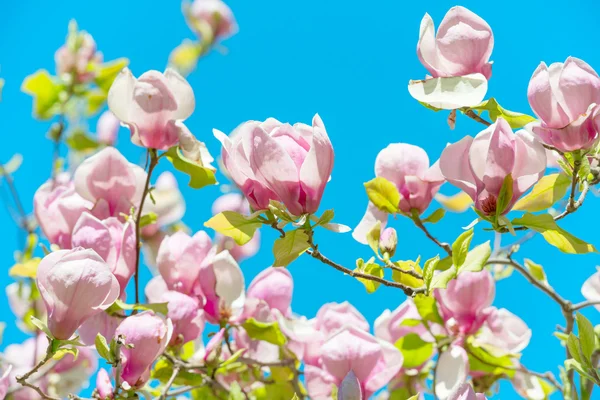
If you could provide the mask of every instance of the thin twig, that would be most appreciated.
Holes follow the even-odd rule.
[[[491,126],[489,125],[493,124],[486,120],[481,117],[471,109],[468,109],[464,111],[464,115],[486,126]]]
[[[414,270],[405,270],[395,265],[388,259],[386,259],[385,262],[385,267],[389,268],[402,274],[406,274],[418,279],[422,280],[424,278],[421,274]]]
[[[41,397],[41,399],[48,400],[58,400],[58,399],[47,395],[37,386],[31,383],[27,382],[27,379],[37,372],[38,372],[41,367],[45,365],[48,361],[52,359],[53,355],[51,349],[52,344],[49,344],[45,357],[36,365],[33,369],[21,376],[16,377],[16,381],[23,386],[28,387],[36,391]]]
[[[173,368],[173,372],[169,380],[166,384],[159,399],[161,400],[165,400],[167,398],[168,392],[173,384],[176,378],[180,371],[180,366],[176,365]]]
[[[150,163],[148,169],[147,176],[143,192],[137,212],[135,223],[136,233],[136,257],[134,281],[135,281],[135,302],[139,304],[139,272],[140,256],[141,244],[140,240],[141,234],[141,228],[140,224],[145,200],[148,194],[152,172],[158,163],[159,158],[155,149],[148,149],[148,153],[150,157]]]
[[[590,306],[595,306],[600,305],[600,300],[587,300],[589,301],[585,301],[572,305],[572,307],[571,307],[573,311],[577,311]]]
[[[450,256],[452,256],[452,250],[451,246],[447,243],[442,243],[431,234],[422,222],[418,216],[416,216],[412,218],[412,219],[416,226],[422,230],[428,238],[441,248]]]
[[[121,383],[121,379],[123,364],[121,358],[121,348],[125,343],[125,338],[122,334],[117,337],[115,348],[115,359],[116,357],[115,363],[113,366],[115,369],[115,387],[113,393],[113,397],[117,399],[118,392],[120,391]]]

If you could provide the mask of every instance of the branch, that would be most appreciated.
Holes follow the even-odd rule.
[[[417,215],[413,215],[412,219],[416,226],[422,230],[428,238],[441,248],[451,257],[452,255],[452,250],[451,246],[447,243],[443,243],[436,239],[428,230],[422,222],[419,216]]]
[[[21,376],[16,377],[16,381],[21,385],[25,387],[28,387],[34,390],[39,394],[41,399],[48,400],[61,400],[56,398],[49,396],[42,391],[39,387],[31,383],[27,382],[27,379],[37,372],[38,372],[41,367],[45,365],[48,361],[52,359],[53,355],[51,349],[52,344],[50,343],[46,352],[44,359],[39,362],[33,369]]]
[[[121,382],[122,366],[123,368],[121,357],[121,348],[125,343],[125,338],[123,335],[119,335],[116,340],[115,351],[116,360],[113,366],[115,369],[115,386],[113,396],[116,399],[121,386]]]
[[[589,301],[585,301],[572,305],[571,309],[574,311],[577,311],[587,307],[592,306],[600,305],[600,300],[587,300]]]
[[[169,380],[166,384],[159,399],[159,400],[163,400],[167,399],[168,392],[173,384],[175,379],[179,373],[181,368],[179,365],[175,365],[173,369],[173,372]]]
[[[423,276],[417,272],[413,270],[405,270],[400,268],[395,265],[388,259],[386,259],[385,262],[385,267],[389,268],[402,274],[406,274],[411,276],[417,279],[423,279]]]
[[[148,169],[147,176],[144,189],[137,212],[135,223],[136,233],[136,257],[134,281],[135,281],[135,302],[139,304],[139,269],[140,259],[141,241],[140,243],[141,230],[140,223],[142,215],[144,203],[149,191],[151,176],[154,169],[158,163],[159,158],[155,149],[148,149],[148,153],[150,157],[150,163]]]
[[[464,115],[486,126],[486,127],[491,125],[493,124],[486,120],[485,120],[472,110],[470,109],[466,109],[468,110],[464,111]]]

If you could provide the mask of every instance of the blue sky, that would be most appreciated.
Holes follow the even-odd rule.
[[[337,154],[333,174],[322,203],[322,209],[335,208],[337,222],[354,226],[363,214],[367,200],[362,183],[373,178],[373,164],[377,153],[391,142],[406,142],[424,147],[434,161],[446,144],[481,130],[478,124],[459,116],[455,131],[449,131],[444,115],[423,108],[407,94],[407,80],[423,78],[426,72],[419,62],[415,52],[420,20],[427,11],[437,24],[455,1],[405,2],[388,0],[379,2],[306,0],[299,2],[269,0],[257,1],[231,0],[230,5],[238,19],[240,33],[225,42],[227,55],[214,52],[204,59],[189,79],[196,92],[197,109],[186,125],[216,156],[221,150],[211,133],[212,127],[228,132],[244,120],[274,117],[282,121],[309,123],[315,112],[322,116]],[[178,2],[105,0],[99,3],[65,0],[58,2],[3,2],[0,29],[0,76],[6,80],[0,107],[0,130],[4,142],[0,149],[0,162],[6,162],[16,151],[24,156],[24,164],[14,177],[28,210],[35,190],[48,177],[51,160],[51,143],[44,137],[49,124],[31,119],[31,99],[19,90],[23,78],[41,67],[54,71],[53,52],[63,43],[71,17],[92,34],[106,59],[128,56],[135,76],[149,69],[164,69],[169,52],[186,37],[193,37],[185,23]],[[563,61],[568,55],[578,56],[600,70],[600,54],[594,44],[600,15],[600,4],[588,1],[507,0],[500,2],[465,1],[461,3],[486,19],[494,31],[495,39],[493,75],[488,92],[507,108],[530,113],[525,92],[530,77],[539,62]],[[395,308],[405,297],[397,290],[383,288],[369,296],[360,283],[308,258],[302,258],[290,266],[296,284],[293,309],[312,318],[322,303],[349,300],[372,322],[385,308]],[[495,306],[505,307],[523,318],[533,330],[533,339],[523,356],[524,364],[537,371],[553,370],[563,359],[563,350],[552,335],[556,325],[564,323],[558,307],[516,275],[498,284]],[[578,256],[563,255],[537,237],[523,247],[517,258],[527,257],[545,266],[550,282],[560,294],[575,301],[581,301],[580,286],[595,270],[598,255]],[[357,258],[370,256],[368,247],[355,243],[350,234],[336,235],[323,231],[316,235],[322,253],[351,268]],[[406,220],[396,220],[400,241],[397,256],[403,259],[430,258],[439,250]],[[220,192],[218,186],[197,191],[183,189],[189,207],[184,221],[196,230],[210,217],[210,205]],[[561,221],[561,226],[598,246],[599,242],[592,218],[599,200],[591,197],[577,214]],[[0,263],[6,267],[0,279],[4,286],[20,238],[8,214],[0,212],[0,224],[6,232],[0,244]],[[451,241],[476,217],[471,213],[449,216],[431,230],[442,240]],[[265,230],[260,254],[242,265],[248,281],[272,261],[270,246],[276,235]],[[14,326],[4,296],[0,300],[0,319],[9,323],[2,346],[25,338]],[[120,130],[119,147],[131,161],[142,160],[142,151],[129,143],[126,130]],[[490,233],[478,231],[474,240],[479,243],[492,238]],[[595,310],[585,312],[596,324],[600,320]],[[455,190],[446,184],[441,191],[450,194]],[[505,390],[501,399],[517,398]],[[182,188],[186,180],[179,175]]]

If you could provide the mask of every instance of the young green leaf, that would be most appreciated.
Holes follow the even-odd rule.
[[[167,315],[168,311],[168,303],[160,303],[138,304],[129,304],[125,303],[118,298],[109,309],[113,311],[118,310],[136,310],[143,311],[150,310],[160,314]]]
[[[534,278],[539,281],[547,285],[548,283],[546,275],[544,270],[542,266],[533,262],[532,260],[526,259],[525,258],[524,263],[524,264],[527,269]]]
[[[531,192],[527,195],[523,197],[513,206],[513,210],[518,211],[524,211],[533,212],[544,211],[553,206],[558,201],[564,197],[571,183],[571,179],[566,175],[562,173],[557,173],[542,177],[534,186]]]
[[[497,199],[496,206],[496,215],[501,216],[508,206],[513,196],[513,179],[511,174],[508,174],[505,178],[502,185]]]
[[[97,68],[94,80],[97,86],[105,92],[108,93],[109,90],[118,74],[129,64],[129,60],[125,58],[121,58],[113,61],[102,64]]]
[[[183,155],[177,146],[173,146],[163,155],[172,163],[175,169],[186,174],[190,177],[188,184],[191,188],[199,189],[209,185],[214,185],[218,183],[215,176],[215,170],[188,159]]]
[[[21,90],[33,97],[33,112],[35,117],[45,120],[50,118],[59,112],[60,106],[59,96],[64,87],[56,78],[51,76],[46,70],[40,70],[25,78],[22,85]]]
[[[31,317],[30,315],[30,322],[35,326],[41,331],[45,333],[49,338],[53,338],[53,336],[46,324],[32,315]]]
[[[417,334],[413,333],[409,333],[396,341],[395,346],[397,349],[401,351],[404,357],[403,368],[416,368],[420,366],[430,359],[434,351],[434,347],[433,343],[425,341]]]
[[[297,230],[288,231],[283,238],[279,238],[274,242],[273,251],[275,259],[273,266],[277,267],[282,266],[287,266],[293,261],[310,248],[309,239],[307,233],[302,229],[295,229]]]
[[[523,127],[529,123],[536,120],[534,117],[505,109],[499,105],[495,98],[492,98],[470,108],[473,110],[477,110],[483,112],[487,111],[491,120],[495,122],[499,116],[508,122],[512,129],[518,129]]]
[[[435,298],[419,294],[413,299],[418,312],[422,319],[426,321],[435,323],[439,324],[443,326],[444,322],[440,315],[437,307]]]
[[[114,363],[114,358],[111,352],[108,344],[105,337],[100,333],[98,333],[95,339],[95,346],[97,351],[99,355],[103,358],[110,364]]]
[[[257,218],[248,217],[233,211],[225,211],[214,216],[206,222],[204,224],[205,227],[211,228],[222,235],[233,238],[238,245],[243,245],[249,242],[258,228],[262,226],[262,222]]]
[[[428,290],[430,290],[431,286],[431,283],[434,276],[434,273],[438,264],[440,260],[439,254],[435,256],[435,257],[426,261],[424,265],[423,272],[423,279]]]
[[[140,227],[144,228],[143,227],[154,224],[157,222],[157,214],[153,212],[149,212],[141,217],[140,222]]]
[[[567,342],[567,348],[569,351],[571,357],[576,361],[582,365],[581,348],[579,339],[575,336],[575,334],[571,332],[568,337]]]
[[[400,200],[400,193],[395,185],[384,178],[378,177],[364,184],[367,194],[371,203],[381,210],[393,214],[397,213],[399,211],[398,207]]]
[[[423,223],[430,223],[434,224],[440,221],[445,215],[445,209],[441,208],[439,208],[433,212],[427,217],[423,219],[422,220]]]
[[[374,276],[381,278],[383,278],[384,274],[384,270],[378,265],[374,261],[374,256],[369,261],[365,262],[361,259],[358,259],[356,262],[357,267],[354,271]],[[381,283],[370,280],[361,278],[357,278],[365,287],[368,293],[372,293],[376,291]]]
[[[82,129],[77,129],[70,134],[65,141],[69,148],[75,151],[80,152],[89,152],[94,150],[100,147],[100,143],[93,137],[89,135]]]
[[[285,344],[288,341],[281,331],[277,321],[271,322],[260,322],[253,318],[248,318],[242,325],[244,329],[250,338],[263,341],[280,346]]]
[[[381,234],[381,222],[377,221],[371,230],[368,232],[366,237],[368,245],[369,245],[375,254],[378,254],[380,234]]]
[[[469,251],[462,266],[458,270],[458,274],[465,272],[478,272],[483,269],[491,254],[491,249],[490,242],[488,241]]]
[[[584,359],[582,364],[591,366],[591,361],[592,354],[595,350],[596,338],[593,325],[591,323],[588,319],[584,317],[581,313],[577,313],[576,316],[580,345],[582,354]]]
[[[460,235],[455,241],[452,245],[452,258],[453,264],[457,269],[461,267],[465,261],[468,253],[471,241],[473,237],[474,233],[473,229],[471,228]]]

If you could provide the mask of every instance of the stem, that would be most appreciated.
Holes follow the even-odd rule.
[[[464,111],[464,115],[486,126],[491,126],[489,125],[493,124],[486,120],[481,117],[471,109],[468,109]]]
[[[60,146],[62,135],[64,132],[65,126],[64,115],[61,115],[58,124],[57,133],[54,139],[54,145],[52,162],[51,171],[51,178],[54,186],[56,182],[56,164],[60,156]]]
[[[52,344],[50,343],[46,352],[44,359],[39,362],[34,368],[25,374],[21,376],[16,377],[16,381],[24,387],[28,387],[34,390],[42,397],[39,398],[46,400],[60,400],[53,397],[47,395],[37,386],[28,382],[27,383],[27,379],[37,372],[38,372],[41,367],[45,365],[48,361],[52,359],[53,355],[52,348]]]
[[[125,337],[122,335],[118,335],[116,342],[115,350],[116,360],[113,366],[115,369],[115,389],[114,387],[113,397],[116,399],[121,386],[121,382],[122,366],[123,368],[121,357],[121,348],[125,343]]]
[[[419,216],[418,215],[414,215],[412,219],[416,226],[422,230],[428,238],[441,248],[450,256],[452,256],[452,250],[451,246],[447,243],[443,243],[436,239],[428,230],[422,222]]]
[[[180,371],[180,367],[179,365],[175,365],[173,369],[173,372],[169,380],[166,384],[160,397],[158,398],[161,400],[165,400],[167,397],[168,392],[175,380]]]
[[[423,276],[417,272],[413,270],[405,270],[400,268],[395,265],[388,259],[385,260],[385,265],[386,267],[398,272],[402,274],[406,274],[411,276],[417,279],[423,279]]]
[[[21,200],[13,180],[12,176],[5,170],[4,166],[0,166],[0,174],[2,175],[6,182],[18,212],[22,220],[17,225],[27,231],[28,235],[29,234],[33,233],[33,230],[28,222],[27,214],[24,208]]]
[[[147,176],[140,204],[138,208],[135,222],[136,226],[136,257],[134,281],[135,281],[135,303],[139,303],[139,269],[140,259],[141,241],[140,243],[141,229],[140,224],[144,203],[149,191],[151,176],[154,169],[158,163],[159,158],[155,149],[148,149],[148,153],[150,157],[150,163],[148,169]]]
[[[592,301],[593,300],[587,300],[589,301],[585,301],[572,305],[572,307],[571,307],[573,311],[577,311],[587,307],[592,306],[600,305],[600,300],[596,300]]]

